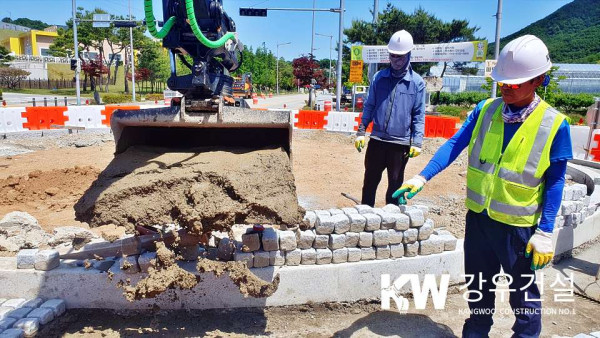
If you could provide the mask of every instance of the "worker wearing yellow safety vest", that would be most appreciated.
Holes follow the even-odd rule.
[[[538,337],[541,330],[541,299],[533,271],[545,267],[553,257],[552,231],[561,200],[567,161],[572,158],[570,130],[566,117],[536,95],[536,89],[541,85],[548,85],[549,77],[545,74],[552,68],[548,50],[543,41],[532,35],[526,35],[509,42],[502,50],[491,76],[500,86],[502,98],[489,99],[478,104],[457,133],[441,147],[420,174],[405,182],[393,195],[402,204],[419,192],[428,181],[452,163],[464,148],[468,148],[467,192],[466,203],[467,209],[464,249],[465,271],[468,283],[470,315],[463,327],[463,337],[479,337],[488,335],[493,323],[492,318],[495,307],[495,277],[502,269],[510,278],[510,292],[509,301],[516,318],[513,329],[515,337]]]

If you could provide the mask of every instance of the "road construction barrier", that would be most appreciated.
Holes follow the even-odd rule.
[[[110,119],[114,111],[118,109],[129,110],[135,110],[140,109],[140,106],[105,106],[105,109],[101,110],[101,113],[103,117],[102,120],[102,124],[108,126],[110,126]]]
[[[26,130],[23,126],[23,124],[27,123],[27,119],[21,115],[25,112],[25,107],[17,107],[15,108],[4,108],[0,109],[0,133],[20,132]]]
[[[460,119],[456,117],[436,116],[430,115],[425,115],[425,137],[442,137],[448,139],[452,137],[458,130],[458,124],[460,123]]]
[[[326,112],[305,110],[300,110],[295,116],[295,120],[294,127],[301,129],[324,129],[326,122],[325,117],[327,114]]]
[[[363,113],[361,113],[356,117],[355,118],[356,123],[354,129],[356,131],[357,131],[362,119]],[[372,132],[373,124],[371,123],[367,126],[366,131],[367,132]]]
[[[23,124],[23,128],[31,130],[37,130],[50,129],[51,125],[55,124],[58,125],[65,125],[67,118],[64,113],[67,109],[67,107],[62,107],[26,107],[25,112],[21,115],[26,118],[27,122]]]
[[[359,115],[359,113],[351,113],[343,112],[329,111],[324,119],[328,122],[327,123],[324,128],[329,131],[346,132],[351,132],[355,131],[358,126],[356,119]]]
[[[71,126],[91,128],[100,128],[104,127],[103,123],[102,106],[69,106],[64,114],[69,118],[64,125]]]

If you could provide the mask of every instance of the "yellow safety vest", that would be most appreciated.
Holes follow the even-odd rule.
[[[544,187],[544,174],[550,164],[550,148],[557,131],[566,117],[542,100],[530,115],[518,129],[503,153],[504,125],[502,117],[503,102],[501,98],[487,100],[479,116],[469,144],[468,153],[467,192],[466,206],[471,210],[479,213],[486,209],[490,218],[509,225],[527,227],[535,225],[540,217]]]

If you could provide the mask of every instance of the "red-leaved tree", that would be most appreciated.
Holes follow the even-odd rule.
[[[313,58],[308,56],[303,56],[293,60],[292,64],[293,68],[293,73],[296,79],[296,84],[299,80],[299,85],[304,86],[310,85],[312,79],[315,79],[317,83],[322,86],[326,83],[326,78],[323,71],[320,67],[319,63]]]
[[[108,74],[109,70],[105,65],[100,57],[89,60],[83,60],[81,67],[82,71],[90,78],[90,86],[92,91],[96,91],[96,80],[100,80],[103,74]]]

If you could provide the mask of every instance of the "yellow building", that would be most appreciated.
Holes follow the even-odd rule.
[[[10,37],[0,41],[0,45],[6,48],[17,55],[47,56],[50,46],[58,35],[56,28],[52,26],[43,31],[37,30],[32,30],[28,32],[17,33],[17,37]]]

